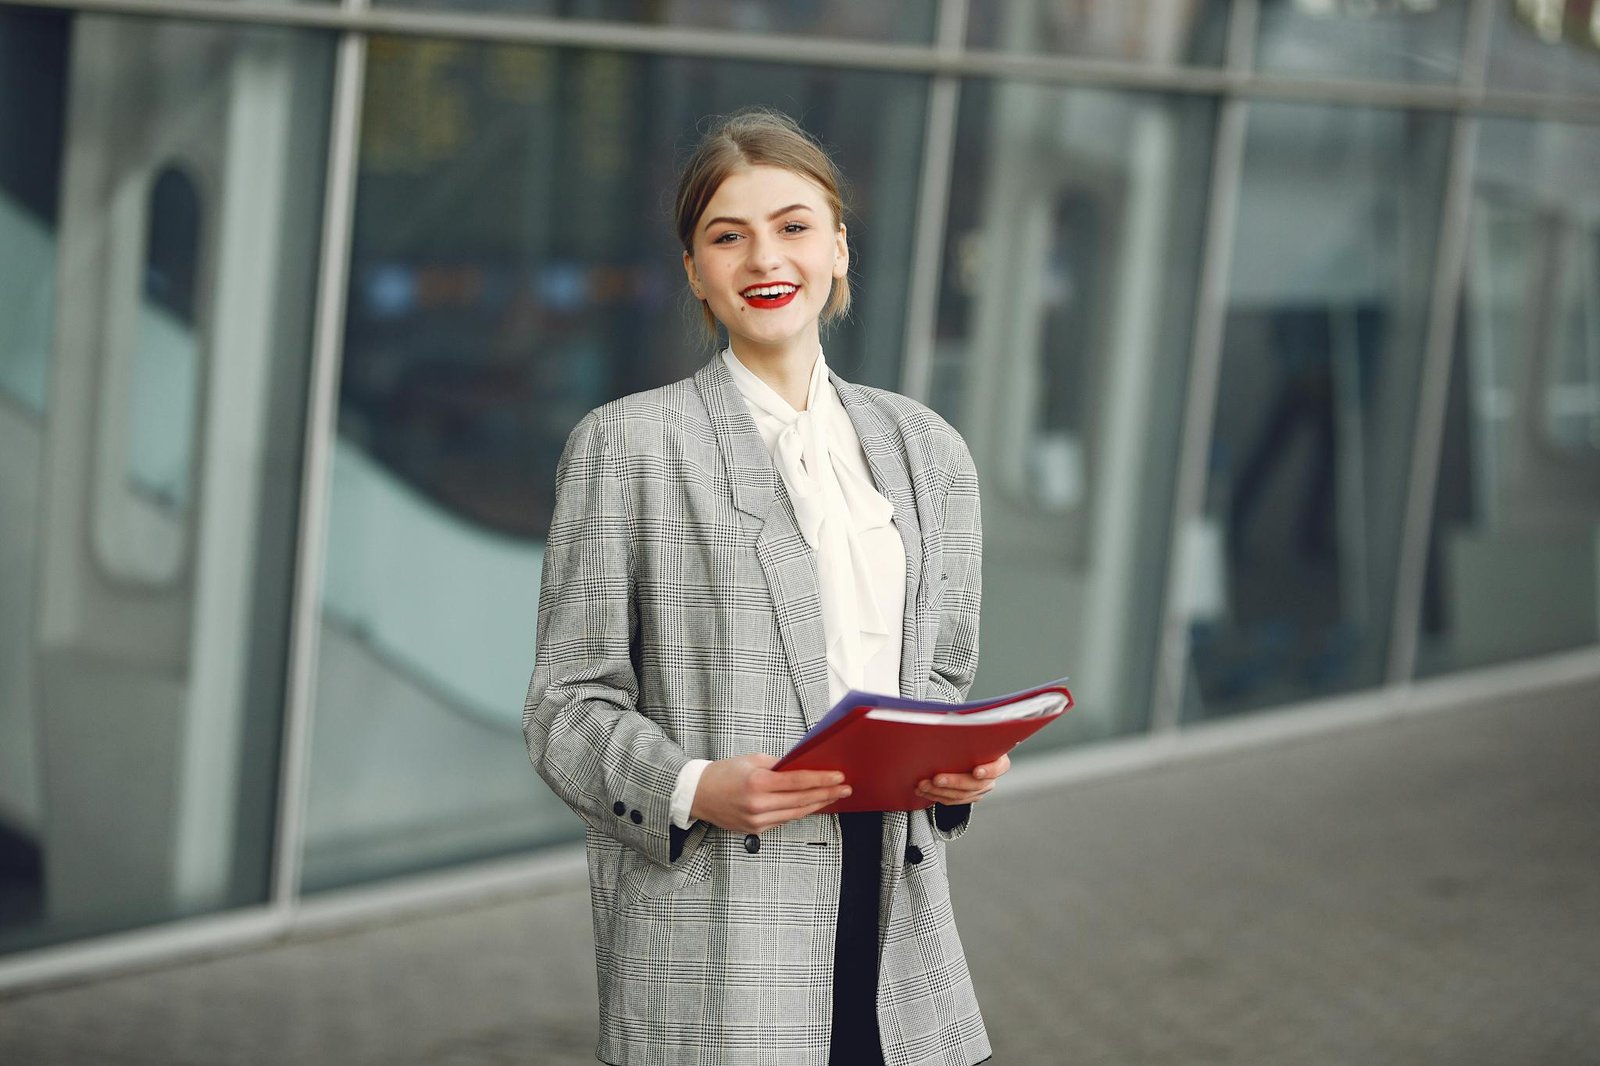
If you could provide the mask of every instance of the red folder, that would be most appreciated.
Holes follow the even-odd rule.
[[[999,757],[1073,707],[1073,699],[1063,680],[1006,696],[960,704],[918,701],[851,691],[774,766],[774,770],[807,769],[842,771],[853,793],[821,813],[916,810],[933,805],[916,793],[917,784],[941,772],[965,772]]]

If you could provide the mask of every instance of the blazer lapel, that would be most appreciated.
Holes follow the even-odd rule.
[[[860,439],[877,488],[894,506],[894,521],[903,542],[906,561],[906,589],[903,619],[900,695],[916,699],[923,695],[917,665],[921,658],[918,645],[922,616],[928,608],[922,578],[928,567],[928,554],[932,544],[922,533],[906,448],[897,426],[877,407],[867,390],[830,375]]]
[[[788,495],[744,401],[719,354],[695,375],[695,384],[706,406],[731,485],[734,507],[763,523],[754,547],[769,587],[780,635],[807,728],[819,722],[829,709],[828,665],[815,557],[799,528]]]
[[[762,522],[766,521],[781,487],[781,480],[745,403],[719,354],[696,373],[694,381],[707,410],[731,485],[734,506]]]

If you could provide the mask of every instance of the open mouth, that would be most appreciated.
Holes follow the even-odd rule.
[[[782,307],[792,301],[798,291],[798,286],[788,283],[775,283],[763,285],[753,286],[742,291],[741,296],[751,306],[762,309],[773,309]]]

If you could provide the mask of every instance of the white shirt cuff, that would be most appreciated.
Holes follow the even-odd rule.
[[[700,759],[691,759],[680,770],[671,799],[670,815],[672,823],[680,829],[689,829],[695,820],[691,818],[692,805],[701,777],[710,760]]]

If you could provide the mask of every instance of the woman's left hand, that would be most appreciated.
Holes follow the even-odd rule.
[[[976,767],[969,773],[939,773],[931,781],[926,779],[918,783],[918,795],[931,801],[946,805],[959,805],[975,802],[991,791],[997,779],[1011,769],[1009,755],[1002,754],[997,760]]]

